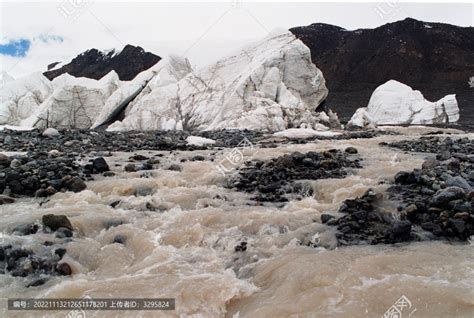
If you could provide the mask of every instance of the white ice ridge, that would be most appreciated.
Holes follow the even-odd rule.
[[[44,75],[39,72],[14,80],[5,73],[2,75],[2,79],[6,80],[0,88],[0,125],[8,124],[11,125],[18,125],[24,119],[31,115],[38,107],[53,91],[53,85]]]
[[[139,82],[135,89],[146,82],[146,86],[127,108],[125,112],[125,119],[109,126],[109,130],[163,130],[174,129],[207,130],[231,128],[277,131],[295,127],[313,128],[319,121],[314,115],[315,108],[326,98],[328,93],[322,73],[312,62],[309,49],[290,32],[274,34],[204,68],[196,71],[186,68],[188,63],[170,61],[168,68],[182,70],[189,73],[181,79],[177,76],[168,76],[169,84],[164,81],[162,71],[158,72],[161,62],[151,71],[147,73],[146,80]],[[108,103],[94,125],[95,128],[107,121],[127,94],[112,103]],[[134,90],[130,88],[129,95]]]
[[[133,80],[126,82],[110,96],[91,128],[96,128],[106,124],[113,120],[115,116],[124,111],[126,116],[135,105],[154,90],[161,87],[174,85],[185,76],[191,72],[191,66],[187,59],[177,56],[171,56],[162,60],[149,69],[137,75]]]
[[[120,87],[121,83],[117,74],[115,71],[111,71],[99,80],[87,78],[76,78],[66,73],[57,77],[52,81],[53,91],[51,95],[42,103],[36,109],[31,116],[22,121],[22,125],[35,127],[78,128],[86,129],[91,127],[95,119],[112,93]]]
[[[395,125],[401,124],[412,125],[437,124],[444,123],[456,123],[459,119],[459,109],[455,95],[448,95],[436,102],[431,102],[425,99],[420,91],[414,90],[410,87],[395,80],[391,80],[376,88],[371,97],[367,108],[363,111],[359,109],[349,123],[349,125],[360,126],[362,122],[373,123],[380,125],[386,124]]]
[[[1,89],[2,103],[0,107],[0,124],[19,125],[30,127],[87,128],[107,127],[111,130],[210,130],[227,128],[248,129],[267,131],[278,131],[290,128],[304,128],[321,130],[321,123],[329,125],[337,119],[322,113],[315,114],[315,110],[328,94],[322,72],[312,63],[309,49],[289,31],[276,33],[202,69],[193,71],[188,60],[182,57],[172,56],[161,61],[151,68],[139,74],[131,81],[121,82],[113,71],[100,80],[78,78],[64,74],[50,81],[40,73],[6,83]],[[118,117],[124,120],[113,123]]]

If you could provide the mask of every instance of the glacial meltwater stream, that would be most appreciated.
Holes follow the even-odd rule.
[[[328,140],[302,144],[279,143],[277,148],[262,148],[257,145],[252,151],[252,159],[265,160],[297,151],[302,153],[354,146],[359,151],[363,168],[342,179],[324,179],[311,182],[314,194],[301,200],[293,200],[281,207],[274,204],[256,205],[251,199],[252,195],[223,187],[227,177],[215,166],[229,149],[197,151],[142,151],[136,152],[151,157],[161,154],[159,167],[150,171],[125,172],[123,168],[131,153],[115,153],[106,159],[115,177],[96,176],[81,193],[58,193],[48,199],[19,199],[16,203],[0,206],[2,220],[0,227],[3,243],[19,244],[40,254],[45,252],[44,241],[51,241],[68,250],[63,259],[72,266],[73,276],[51,276],[44,285],[26,288],[31,279],[0,274],[1,317],[66,317],[68,311],[9,311],[6,307],[6,298],[79,298],[87,296],[94,298],[176,298],[176,311],[86,311],[86,317],[366,317],[381,317],[403,295],[411,302],[403,316],[422,317],[472,317],[474,310],[474,251],[471,243],[451,243],[444,241],[413,242],[393,245],[369,245],[336,247],[335,228],[321,224],[320,215],[324,213],[335,214],[344,200],[363,195],[367,189],[385,190],[398,171],[417,169],[430,154],[404,152],[395,148],[383,147],[378,143],[418,138],[427,128],[400,129],[401,135],[386,135],[370,139]],[[12,229],[21,224],[40,222],[44,214],[63,214],[69,218],[75,230],[73,238],[61,239],[41,231],[33,235],[21,236],[12,234]],[[202,154],[206,160],[180,162]],[[246,241],[246,251],[236,251],[235,247]],[[181,171],[167,169],[172,163],[181,166]],[[313,241],[317,247],[304,246],[307,241]],[[388,205],[385,210],[393,212],[396,208]],[[122,244],[113,242],[119,237]],[[473,138],[473,134],[461,135]]]

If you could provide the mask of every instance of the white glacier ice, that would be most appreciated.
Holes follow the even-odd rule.
[[[329,131],[320,131],[312,129],[304,128],[290,128],[292,129],[288,129],[274,133],[273,136],[277,137],[281,137],[297,139],[302,138],[302,139],[317,136],[330,137],[337,136],[342,134],[341,132]]]
[[[5,83],[10,82],[14,80],[14,78],[5,71],[1,71],[0,74],[0,80],[2,87]]]
[[[376,128],[376,122],[372,116],[367,110],[367,108],[360,108],[356,110],[356,111],[349,121],[346,126],[347,129],[355,129],[359,128],[368,129],[372,129]]]
[[[431,102],[425,99],[420,91],[414,90],[410,87],[393,79],[376,88],[371,97],[368,106],[365,110],[358,110],[349,123],[355,126],[360,126],[362,120],[371,124],[372,120],[375,124],[382,125],[387,124],[392,125],[396,125],[400,124],[411,125],[438,124],[443,123],[456,123],[459,119],[459,109],[455,95],[448,95],[441,99],[435,102]]]
[[[0,125],[18,125],[22,120],[31,115],[32,112],[52,93],[53,89],[52,83],[42,74],[37,72],[15,80],[7,78],[8,81],[3,84],[0,88]]]
[[[203,146],[211,144],[215,144],[216,142],[215,140],[207,138],[196,136],[188,136],[186,139],[187,144],[190,145],[199,146]]]
[[[149,69],[137,75],[133,80],[126,82],[110,96],[97,118],[92,126],[93,129],[108,124],[120,113],[124,111],[125,115],[129,114],[134,105],[140,102],[154,90],[164,86],[171,86],[190,73],[192,69],[188,60],[184,58],[174,55],[162,60]],[[110,130],[120,130],[121,124],[119,121],[115,126],[117,128],[110,127]],[[147,123],[140,122],[136,122],[135,127],[142,125],[147,125]],[[150,117],[156,117],[151,115]]]
[[[66,73],[50,81],[40,73],[31,75],[28,79],[13,80],[2,87],[2,103],[0,107],[0,124],[19,125],[27,127],[88,128],[108,127],[108,130],[209,130],[231,128],[271,131],[279,131],[291,128],[303,128],[326,131],[333,120],[334,114],[316,113],[315,110],[328,94],[322,72],[312,63],[309,49],[289,31],[274,34],[208,66],[196,71],[192,70],[189,61],[183,57],[172,56],[161,61],[151,68],[137,75],[132,81],[121,82],[113,71],[99,80],[74,77]]]
[[[99,80],[87,78],[76,78],[66,73],[59,76],[52,81],[52,85],[54,89],[53,93],[41,104],[31,116],[22,121],[23,126],[41,127],[72,128],[80,128],[85,129],[90,128],[107,100],[110,96],[121,84],[118,76],[115,71],[111,71]]]
[[[312,62],[309,49],[291,33],[287,32],[272,35],[202,69],[190,72],[184,78],[164,84],[160,73],[152,75],[143,91],[127,107],[124,120],[116,122],[110,126],[108,130],[159,129],[170,129],[209,130],[227,128],[253,129],[257,130],[276,131],[294,127],[303,127],[312,128],[320,121],[314,115],[314,110],[326,97],[328,93],[322,73]],[[117,105],[116,101],[113,106],[106,106],[93,127],[99,126],[110,118]],[[158,85],[153,84],[159,75]]]

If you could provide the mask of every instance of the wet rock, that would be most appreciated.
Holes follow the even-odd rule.
[[[104,173],[102,172],[110,171],[110,169],[106,161],[103,157],[98,157],[92,161],[92,166],[94,170],[95,171],[99,173]]]
[[[345,150],[346,153],[353,154],[357,154],[358,152],[358,150],[354,147],[347,147]]]
[[[146,196],[151,195],[155,192],[153,188],[145,186],[139,186],[135,188],[134,193],[135,196]]]
[[[464,198],[465,194],[465,192],[462,188],[454,186],[445,189],[439,190],[433,197],[430,202],[432,206],[438,207],[442,207],[451,201]]]
[[[43,285],[47,282],[47,279],[41,278],[39,279],[37,279],[33,281],[26,285],[26,288],[33,287],[35,287]]]
[[[431,232],[435,235],[437,236],[441,236],[443,233],[443,231],[440,225],[433,222],[424,222],[426,223],[421,223],[421,227],[425,230]]]
[[[8,196],[4,195],[0,195],[0,205],[9,204],[16,202],[14,201],[16,200]]]
[[[244,241],[242,242],[234,248],[235,252],[243,252],[247,250],[247,242]]]
[[[422,169],[429,169],[434,168],[440,165],[440,162],[438,160],[434,159],[427,159],[422,165]]]
[[[11,160],[9,156],[2,154],[0,154],[0,168],[5,168],[10,166],[11,162]]]
[[[53,231],[55,231],[59,229],[60,228],[64,228],[73,231],[73,229],[72,225],[66,215],[59,215],[47,214],[42,217],[42,221],[44,226],[49,228]]]
[[[62,276],[68,276],[72,274],[72,270],[69,264],[65,263],[61,263],[57,265],[56,268],[57,273]]]
[[[69,190],[78,193],[76,192],[80,192],[87,188],[87,186],[84,181],[80,178],[76,176],[76,177],[71,178],[70,180],[65,183],[65,187]]]
[[[139,154],[135,155],[129,158],[137,161],[139,161],[148,160],[149,158],[143,155],[142,155]]]
[[[153,169],[153,165],[152,164],[145,162],[147,163],[143,163],[140,168],[140,170],[151,170]]]
[[[124,168],[125,171],[128,172],[133,172],[137,171],[137,169],[135,165],[136,164],[131,163],[129,164],[127,164]]]
[[[180,171],[182,170],[181,166],[176,164],[173,164],[169,166],[168,169],[168,170],[175,171]]]
[[[57,129],[52,128],[48,128],[44,130],[42,134],[45,137],[56,137],[60,136],[60,134]]]
[[[30,224],[26,224],[20,225],[18,226],[13,229],[13,233],[15,233],[19,235],[30,235],[34,234],[38,232],[39,228],[38,224],[32,223]]]
[[[102,174],[104,177],[111,177],[115,176],[115,173],[111,171],[107,171]]]
[[[47,197],[55,194],[58,191],[52,186],[50,186],[46,189],[40,189],[36,191],[35,196],[36,197]]]
[[[122,235],[116,235],[113,240],[113,243],[124,244],[125,244],[126,240],[126,237]]]
[[[3,141],[4,145],[8,145],[13,144],[13,140],[11,136],[7,135],[4,139]]]
[[[197,155],[193,157],[192,156],[191,161],[204,161],[205,159],[205,157],[201,155]]]
[[[116,208],[121,202],[121,200],[117,200],[109,204],[112,208]]]
[[[400,184],[411,184],[416,182],[417,181],[415,176],[413,172],[400,171],[394,176],[395,183]]]
[[[397,242],[407,241],[410,240],[411,236],[411,231],[412,225],[410,221],[406,220],[402,220],[394,223],[391,228],[391,232],[390,235],[391,239]]]
[[[352,168],[361,168],[360,159],[354,156],[350,156],[346,153],[336,149],[332,149],[324,152],[309,152],[305,154],[296,152],[291,154],[287,154],[267,161],[254,160],[247,162],[239,168],[238,175],[233,175],[227,178],[226,187],[256,194],[252,199],[256,201],[281,203],[286,202],[290,199],[300,199],[304,197],[311,196],[313,193],[312,187],[307,184],[308,180],[316,180],[328,178],[344,178],[350,172]]]
[[[69,238],[73,236],[73,234],[72,230],[64,227],[59,227],[56,232],[55,237],[58,238],[64,239],[65,238]]]
[[[321,222],[324,224],[328,223],[331,220],[336,218],[332,215],[326,214],[322,214],[321,217]]]
[[[63,257],[66,253],[67,252],[65,248],[56,248],[58,249],[54,250],[54,254],[58,256],[59,260],[63,258]]]
[[[471,186],[465,179],[460,176],[455,176],[453,177],[449,177],[446,181],[446,185],[447,187],[451,187],[452,186],[461,188],[465,191],[468,192],[472,191],[472,187]]]
[[[443,161],[447,160],[451,158],[451,153],[448,151],[444,151],[442,152],[438,155],[437,156],[438,159]]]
[[[110,229],[108,228],[116,227],[120,225],[124,224],[124,221],[120,220],[107,220],[109,221],[104,221],[104,223],[103,224],[105,229]]]

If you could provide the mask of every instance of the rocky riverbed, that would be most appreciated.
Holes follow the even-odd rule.
[[[56,136],[44,136],[38,131],[25,132],[1,131],[0,137],[3,141],[0,158],[0,200],[1,222],[0,265],[1,297],[21,296],[40,297],[126,297],[135,289],[134,297],[176,297],[177,311],[162,316],[201,314],[208,316],[250,316],[254,317],[300,315],[353,317],[380,316],[403,294],[410,298],[423,315],[442,317],[456,309],[459,317],[468,316],[474,305],[469,295],[473,280],[473,251],[468,239],[473,235],[473,134],[427,128],[394,128],[382,132],[353,132],[331,137],[285,138],[250,131],[234,132],[226,131],[201,133],[200,137],[214,139],[215,143],[197,146],[187,142],[190,132],[103,133],[83,131],[62,131]]]

